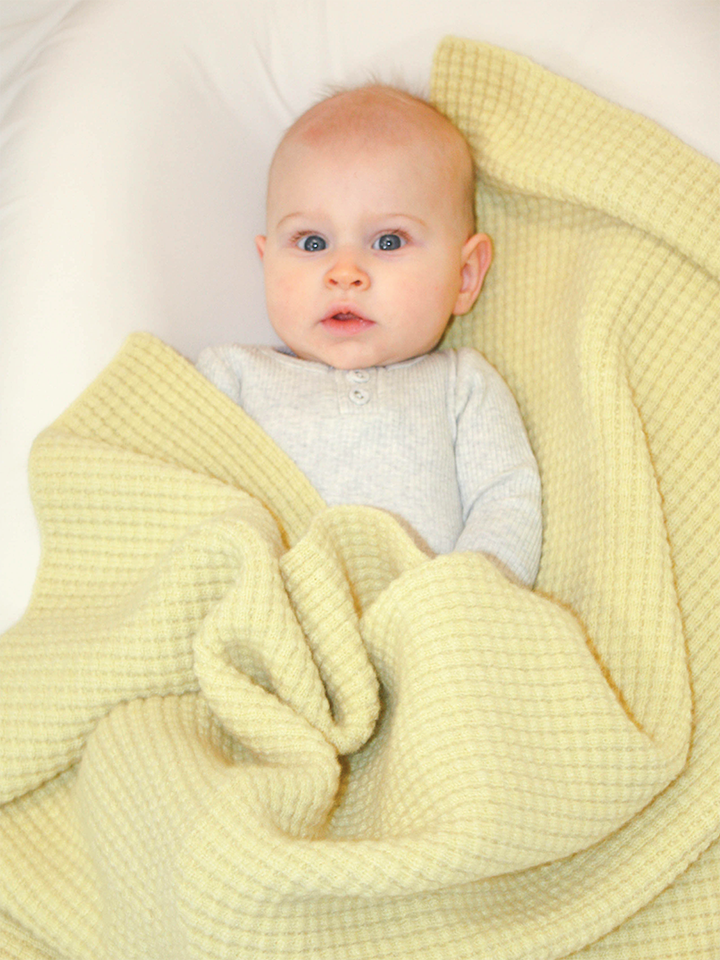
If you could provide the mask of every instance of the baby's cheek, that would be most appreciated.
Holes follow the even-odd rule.
[[[280,326],[284,329],[291,329],[296,322],[317,311],[313,309],[313,300],[308,289],[307,278],[299,271],[283,271],[266,279],[266,297],[270,318],[276,328]]]
[[[298,271],[271,269],[266,271],[265,278],[266,293],[269,301],[277,301],[281,302],[294,295],[297,296],[302,286],[300,276],[296,275]]]

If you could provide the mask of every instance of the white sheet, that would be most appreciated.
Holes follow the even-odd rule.
[[[608,98],[655,119],[701,152],[720,161],[720,5],[714,0],[303,0],[0,0],[0,144],[0,288],[2,299],[0,360],[0,631],[11,624],[26,606],[40,551],[27,491],[26,462],[32,438],[69,403],[114,354],[128,331],[151,330],[192,358],[207,342],[276,342],[265,317],[260,270],[251,238],[262,230],[265,170],[281,130],[331,83],[353,83],[373,75],[427,89],[432,52],[441,35],[452,33],[485,40],[520,52]]]

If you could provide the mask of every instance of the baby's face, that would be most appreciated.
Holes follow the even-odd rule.
[[[267,236],[256,240],[263,261],[269,318],[277,334],[300,358],[319,361],[342,370],[389,364],[424,354],[437,345],[452,314],[466,313],[476,298],[491,258],[490,240],[482,235],[469,235],[467,220],[459,210],[458,191],[448,188],[447,171],[418,143],[372,143],[351,141],[295,142],[285,150],[273,173],[269,192]]]

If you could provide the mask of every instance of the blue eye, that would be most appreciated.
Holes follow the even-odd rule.
[[[306,252],[317,252],[323,250],[327,247],[326,241],[321,236],[315,235],[307,235],[302,237],[301,237],[297,244],[300,249]]]
[[[396,233],[389,233],[382,235],[375,240],[372,245],[373,249],[385,251],[393,251],[399,249],[404,245],[405,241],[401,236]]]

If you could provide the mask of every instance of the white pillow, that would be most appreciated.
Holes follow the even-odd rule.
[[[128,332],[141,328],[156,333],[192,359],[205,344],[230,341],[277,342],[265,316],[261,273],[252,238],[262,230],[266,169],[280,132],[331,84],[361,82],[372,76],[427,92],[433,49],[447,32],[485,40],[520,52],[614,100],[654,118],[703,152],[720,159],[717,7],[699,0],[475,0],[264,0],[40,0],[6,0],[0,10],[2,144],[0,272],[2,336],[0,354],[0,631],[10,625],[25,608],[39,555],[38,537],[26,489],[26,464],[31,442],[109,361]]]

